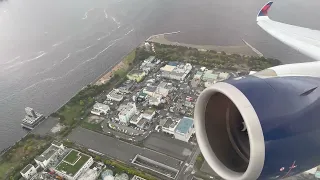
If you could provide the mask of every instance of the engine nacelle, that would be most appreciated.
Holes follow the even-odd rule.
[[[217,83],[203,91],[196,102],[195,113],[195,126],[197,139],[201,150],[206,160],[212,169],[224,179],[233,180],[278,179],[288,177],[310,169],[320,164],[320,89],[317,88],[320,84],[320,79],[315,77],[294,76],[263,78],[255,76],[246,76]]]

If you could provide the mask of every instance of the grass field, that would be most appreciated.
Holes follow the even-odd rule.
[[[79,152],[75,151],[71,151],[64,159],[64,161],[68,162],[72,164],[76,162],[76,160],[80,157],[78,156]]]
[[[63,115],[65,117],[65,121],[64,122],[69,125],[74,121],[74,118],[76,118],[80,116],[82,109],[83,111],[83,106],[82,106],[78,104],[75,104],[71,106],[66,105],[66,106],[63,111],[59,112],[59,114]]]
[[[98,132],[102,132],[103,131],[101,127],[101,123],[103,122],[97,123],[99,124],[90,123],[86,121],[85,121],[81,123],[81,127],[91,130]]]
[[[72,174],[73,175],[78,172],[81,167],[87,162],[90,157],[86,155],[81,153],[80,156],[82,157],[73,165],[71,165],[63,161],[55,168],[60,171],[64,171],[68,174]]]

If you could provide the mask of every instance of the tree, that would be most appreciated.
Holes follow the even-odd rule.
[[[80,100],[79,104],[82,106],[85,104],[83,100]]]

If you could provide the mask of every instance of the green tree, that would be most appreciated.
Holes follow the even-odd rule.
[[[82,106],[85,104],[83,100],[80,100],[79,104]]]

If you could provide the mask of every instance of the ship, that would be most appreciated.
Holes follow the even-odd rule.
[[[32,109],[34,108],[26,107],[25,109],[26,115],[22,120],[21,126],[24,128],[31,130],[35,128],[39,123],[45,119],[45,117],[44,115],[37,112]]]

